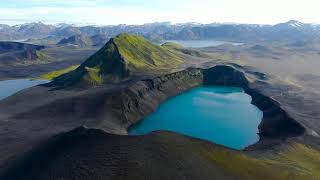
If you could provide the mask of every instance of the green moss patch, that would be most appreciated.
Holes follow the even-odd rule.
[[[134,36],[123,33],[116,37],[114,41],[118,48],[120,53],[125,60],[129,67],[136,69],[147,68],[147,69],[170,68],[176,67],[182,63],[182,58],[180,54],[168,48],[160,46],[153,44],[145,39],[141,36]]]
[[[88,72],[86,76],[84,78],[93,85],[101,85],[103,82],[103,80],[100,74],[100,69],[98,68],[90,68],[86,67],[86,71]]]
[[[179,138],[172,138],[172,135],[162,135],[161,143],[164,144],[176,152],[191,153],[214,167],[219,167],[226,174],[233,176],[237,179],[256,180],[256,179],[277,180],[286,180],[290,179],[297,180],[305,180],[317,179],[320,175],[320,151],[313,149],[302,144],[292,144],[286,149],[274,154],[270,154],[270,156],[262,158],[253,157],[242,152],[230,150],[219,146],[215,146],[210,143],[206,143],[199,141],[190,139],[190,140],[182,145]]]
[[[40,80],[41,79],[51,80],[57,77],[62,75],[63,74],[67,73],[74,70],[80,66],[78,65],[73,65],[75,66],[71,66],[67,68],[51,72],[48,73],[40,76]]]

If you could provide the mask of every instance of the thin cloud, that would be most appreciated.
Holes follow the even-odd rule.
[[[143,0],[52,0],[47,1],[39,0],[20,1],[17,0],[1,0],[0,5],[0,16],[5,20],[15,22],[23,22],[27,16],[28,21],[40,21],[56,23],[61,22],[75,23],[80,22],[105,25],[126,24],[141,24],[153,22],[170,21],[175,23],[190,22],[199,22],[203,23],[220,22],[254,23],[261,24],[273,24],[293,19],[308,22],[320,23],[320,15],[317,8],[320,4],[317,0],[291,1],[293,0],[270,0],[266,1],[246,0],[239,1],[239,0],[179,0],[159,0],[157,1]]]

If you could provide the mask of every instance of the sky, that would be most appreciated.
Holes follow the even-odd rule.
[[[320,0],[0,0],[0,24],[8,24],[12,25],[21,23],[41,21],[48,24],[63,23],[86,24],[106,25],[129,24],[139,24],[169,21],[173,23],[197,22],[202,23],[213,23],[215,22],[224,23],[274,24],[291,20],[296,20],[308,23],[320,23],[320,12],[318,9],[320,6]]]

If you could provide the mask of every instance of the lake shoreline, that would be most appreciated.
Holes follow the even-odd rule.
[[[137,123],[129,127],[128,134],[131,135],[144,135],[156,131],[171,131],[189,136],[206,140],[232,148],[242,150],[248,146],[254,144],[259,141],[258,130],[258,126],[262,119],[262,112],[258,108],[251,104],[251,97],[247,94],[245,94],[243,89],[234,87],[212,86],[202,86],[200,87],[194,88],[177,96],[171,98],[160,104],[156,111],[146,117]],[[227,115],[233,114],[232,118]]]
[[[25,89],[33,87],[38,85],[43,84],[50,82],[51,81],[45,80],[26,79],[14,79],[10,80],[0,81],[0,101],[19,92]]]

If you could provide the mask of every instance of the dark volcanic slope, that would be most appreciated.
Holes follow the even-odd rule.
[[[97,51],[97,48],[83,49],[79,49],[60,47],[55,47],[51,48],[46,48],[40,51],[37,51],[37,55],[41,57],[36,62],[35,60],[29,61],[31,60],[23,61],[14,61],[2,58],[0,58],[0,80],[12,79],[21,78],[37,78],[44,74],[54,71],[67,68],[71,66],[78,65],[82,63],[89,57]],[[5,54],[0,57],[9,56]],[[12,58],[11,55],[16,53],[12,52],[14,53],[9,53]],[[6,65],[4,61],[7,61]]]
[[[15,42],[10,42],[0,41],[0,53],[2,53],[10,51],[29,50],[27,49],[36,50],[40,50],[44,48],[44,46],[35,45],[23,43]]]
[[[52,179],[83,179],[87,180],[108,179],[126,179],[130,180],[147,179],[159,180],[168,179],[219,179],[235,177],[236,176],[222,171],[214,164],[210,164],[208,160],[189,149],[183,152],[179,152],[174,149],[180,149],[187,146],[192,146],[192,144],[197,142],[175,135],[171,137],[166,134],[159,135],[155,134],[147,137],[124,137],[107,134],[99,130],[89,130],[84,128],[80,128],[52,139],[47,144],[36,150],[27,157],[21,160],[22,162],[3,178],[10,179],[41,180]],[[199,143],[205,146],[211,146],[207,143]],[[180,147],[175,144],[180,144]]]
[[[5,179],[29,180],[76,179],[91,180],[104,179],[139,180],[144,179],[161,180],[178,179],[176,180],[187,179],[192,180],[197,179],[201,180],[218,179],[285,179],[316,178],[316,174],[310,174],[306,173],[302,170],[294,170],[285,164],[281,164],[282,159],[273,161],[261,160],[253,158],[231,150],[202,141],[166,132],[156,133],[146,136],[132,137],[111,135],[99,130],[79,128],[70,132],[61,134],[53,138],[21,159],[15,162],[15,166],[0,178]],[[301,145],[294,145],[299,150],[307,150]],[[284,152],[290,156],[292,150]],[[284,160],[290,160],[291,156]],[[309,157],[308,153],[305,157]],[[315,151],[316,154],[320,153]]]
[[[37,51],[41,51],[39,50],[46,48],[43,46],[35,45],[23,43],[15,42],[1,42],[0,40],[0,63],[7,62],[11,63],[9,62],[20,60],[35,60],[39,58]]]
[[[39,58],[37,51],[41,51],[39,50],[46,48],[43,46],[41,46],[30,44],[15,42],[1,42],[0,40],[0,63],[6,62],[10,62],[20,60],[35,60]]]

